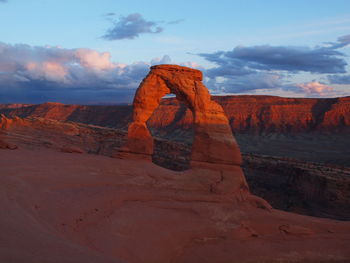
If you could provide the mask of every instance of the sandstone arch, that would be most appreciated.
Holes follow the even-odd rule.
[[[240,165],[242,161],[240,151],[236,141],[233,135],[227,119],[221,106],[212,100],[208,90],[202,83],[202,71],[175,65],[158,65],[152,67],[148,75],[144,78],[136,92],[133,103],[133,119],[128,128],[128,139],[126,148],[122,151],[140,155],[147,158],[151,156],[153,152],[153,139],[147,127],[146,122],[151,116],[153,112],[158,106],[162,97],[167,94],[174,93],[178,100],[182,101],[189,107],[193,114],[194,124],[194,139],[192,147],[191,160],[191,165],[195,162],[215,163],[219,164]]]

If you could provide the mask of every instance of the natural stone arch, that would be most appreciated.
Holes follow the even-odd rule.
[[[149,159],[153,153],[153,139],[147,127],[146,122],[151,116],[153,112],[159,105],[161,98],[167,94],[174,93],[177,99],[185,103],[193,113],[194,127],[194,137],[191,155],[191,165],[198,162],[215,163],[219,164],[240,165],[242,161],[240,151],[236,141],[233,135],[227,119],[221,106],[212,100],[208,90],[202,83],[202,71],[175,65],[158,65],[152,67],[150,72],[142,82],[136,92],[133,103],[133,111],[132,122],[128,128],[128,135],[127,144],[123,151],[142,156]]]

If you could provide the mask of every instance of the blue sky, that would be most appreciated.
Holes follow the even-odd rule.
[[[349,57],[350,51],[350,0],[319,1],[272,1],[234,0],[208,1],[183,0],[173,1],[60,0],[0,0],[0,103],[58,101],[68,103],[109,103],[130,102],[137,86],[147,72],[150,65],[161,63],[171,63],[200,68],[206,76],[205,83],[213,94],[263,94],[293,97],[333,97],[350,95]]]

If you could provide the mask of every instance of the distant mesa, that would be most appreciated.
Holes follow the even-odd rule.
[[[227,118],[222,107],[219,104],[212,100],[208,90],[202,83],[202,71],[175,65],[158,65],[152,67],[150,72],[142,82],[136,92],[133,104],[132,122],[128,128],[128,142],[123,152],[141,155],[148,159],[150,159],[154,149],[153,140],[146,123],[160,103],[162,97],[168,94],[175,94],[178,101],[184,102],[192,112],[193,116],[194,138],[191,156],[191,164],[196,165],[200,162],[208,163],[234,165],[241,165],[242,160],[240,150],[233,135]]]

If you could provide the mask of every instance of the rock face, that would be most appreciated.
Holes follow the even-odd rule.
[[[213,100],[222,106],[229,121],[232,130],[236,133],[251,133],[255,134],[264,133],[283,133],[328,132],[347,133],[350,128],[350,97],[334,98],[286,98],[274,96],[252,95],[240,95],[238,96],[211,96]],[[36,105],[16,104],[0,105],[0,112],[8,116],[31,117],[38,117],[52,119],[62,121],[71,121],[110,127],[122,128],[127,126],[131,119],[132,107],[128,105],[101,106],[68,105],[57,103],[45,103]],[[191,111],[184,105],[176,99],[169,98],[161,101],[160,107],[156,109],[147,124],[151,128],[163,129],[166,131],[172,132],[176,129],[192,128],[193,118]]]
[[[151,67],[150,72],[137,89],[133,104],[133,120],[128,129],[128,138],[127,151],[133,153],[151,156],[153,152],[153,139],[147,127],[146,123],[158,106],[162,97],[171,93],[175,94],[177,99],[185,103],[193,114],[194,136],[191,157],[191,162],[200,162],[220,164],[240,165],[242,161],[239,148],[233,136],[227,119],[221,106],[212,100],[208,90],[202,83],[202,73],[198,70],[188,68],[174,65],[159,65]]]
[[[282,133],[295,134],[309,132],[326,132],[347,133],[350,129],[350,97],[336,98],[287,98],[272,96],[261,96],[242,95],[240,96],[213,96],[213,100],[220,104],[223,108],[231,126],[232,130],[236,133],[250,134],[273,133]],[[164,100],[148,123],[149,127],[160,129],[169,130],[189,128],[192,122],[192,116],[179,102],[173,99]]]
[[[7,149],[14,150],[18,148],[17,145],[10,143],[6,142],[2,137],[3,137],[2,134],[8,127],[12,122],[12,120],[7,118],[3,115],[0,114],[0,149]],[[17,118],[15,119],[19,119],[21,118]]]

